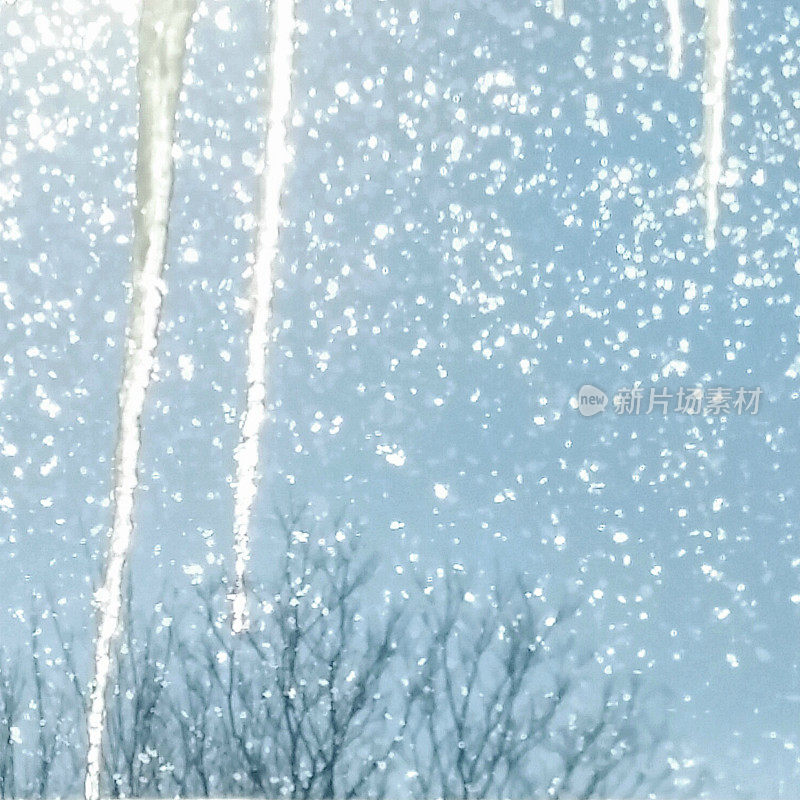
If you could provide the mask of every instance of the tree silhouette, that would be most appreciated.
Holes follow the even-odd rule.
[[[517,580],[509,592],[469,590],[467,575],[454,571],[419,578],[415,589],[393,592],[375,587],[376,560],[360,554],[356,537],[343,526],[325,537],[306,531],[297,515],[279,517],[284,552],[271,588],[250,588],[251,626],[245,634],[231,634],[226,580],[209,577],[155,605],[149,618],[136,618],[130,583],[126,583],[125,625],[111,693],[103,758],[102,790],[113,797],[242,796],[302,798],[378,798],[403,795],[421,798],[574,797],[677,795],[676,759],[658,703],[639,674],[606,675],[580,624],[586,609],[578,600],[566,599],[553,611],[540,590]],[[57,605],[38,598],[30,613],[31,646],[27,658],[0,656],[0,798],[64,796],[79,791],[86,742],[81,723],[88,696],[74,661],[75,645],[61,624]],[[701,785],[686,783],[685,792],[697,796]],[[56,646],[45,645],[45,628]]]

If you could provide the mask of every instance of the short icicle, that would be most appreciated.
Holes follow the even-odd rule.
[[[702,188],[705,204],[706,221],[705,226],[705,243],[708,250],[715,249],[719,212],[719,188],[723,172],[725,108],[728,64],[731,53],[731,0],[706,0],[705,37],[705,60],[704,71],[702,153],[703,157]]]
[[[681,17],[680,0],[665,0],[669,25],[668,41],[669,51],[669,64],[668,73],[670,78],[677,79],[680,75],[682,68],[683,54],[682,50],[683,32],[683,26]]]

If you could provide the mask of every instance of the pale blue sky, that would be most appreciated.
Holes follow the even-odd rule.
[[[727,161],[718,249],[704,252],[702,208],[695,201],[701,124],[702,8],[683,2],[687,57],[679,80],[668,79],[664,8],[654,0],[567,0],[568,19],[557,23],[539,1],[301,2],[290,140],[296,155],[287,186],[275,313],[278,335],[270,363],[272,415],[264,439],[265,477],[256,512],[263,532],[274,508],[307,501],[320,522],[344,509],[381,556],[391,586],[401,585],[412,554],[426,567],[462,562],[478,582],[487,565],[502,577],[518,570],[599,591],[597,631],[617,648],[612,665],[642,668],[669,692],[676,737],[720,774],[723,790],[739,783],[755,794],[799,797],[800,693],[796,642],[800,639],[798,503],[798,156],[800,5],[776,0],[734,3],[735,42],[725,129]],[[43,587],[64,598],[89,643],[86,580],[103,548],[125,309],[135,131],[135,23],[97,7],[21,0],[0,10],[2,136],[0,140],[0,306],[5,333],[0,381],[0,552],[7,583],[3,631],[15,631],[14,612]],[[261,126],[265,16],[258,2],[202,3],[192,36],[176,149],[176,176],[159,369],[147,408],[134,576],[143,594],[186,583],[194,565],[230,558],[232,516],[231,472],[244,384],[243,268],[251,243]],[[761,386],[765,394],[756,417],[579,417],[568,401],[586,381],[610,390],[638,380],[645,386]],[[256,533],[254,570],[268,576],[273,538]],[[676,360],[685,374],[663,375]]]

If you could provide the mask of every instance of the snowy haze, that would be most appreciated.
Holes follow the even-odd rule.
[[[380,558],[379,582],[396,590],[412,583],[414,570],[461,563],[476,585],[524,570],[530,581],[584,582],[611,669],[640,669],[664,691],[675,738],[718,776],[719,794],[799,797],[800,621],[798,465],[798,142],[800,3],[734,2],[715,250],[708,252],[702,187],[704,10],[694,2],[680,2],[681,74],[670,78],[672,4],[639,0],[567,0],[561,20],[544,1],[318,2],[298,0],[289,140],[295,157],[286,179],[274,305],[268,417],[262,440],[263,474],[253,518],[251,571],[264,580],[274,571],[274,512],[307,502],[320,530],[344,512]],[[0,140],[0,307],[4,329],[0,385],[0,554],[6,585],[0,634],[10,647],[28,635],[24,619],[35,591],[60,599],[87,676],[93,627],[89,611],[111,520],[109,496],[130,277],[136,112],[137,14],[127,3],[18,1],[0,6],[2,136]],[[218,565],[232,566],[234,454],[246,392],[247,278],[258,215],[258,173],[264,138],[268,19],[262,3],[200,2],[190,34],[174,149],[175,177],[157,367],[146,409],[132,575],[142,607]],[[611,392],[636,381],[649,386],[762,387],[762,406],[757,416],[579,416],[569,401],[586,382]]]

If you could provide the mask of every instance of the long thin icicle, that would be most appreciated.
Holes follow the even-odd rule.
[[[714,249],[719,215],[719,188],[723,170],[725,105],[727,85],[727,73],[731,50],[731,13],[730,0],[706,0],[705,37],[705,54],[703,104],[704,111],[702,141],[703,163],[702,184],[706,210],[705,243],[708,250]]]
[[[565,12],[565,0],[552,0],[552,12],[553,16],[557,19],[563,19]]]
[[[680,75],[682,68],[683,53],[682,51],[683,29],[680,6],[681,0],[665,0],[669,24],[669,77],[676,80]]]
[[[248,359],[246,405],[241,422],[240,441],[235,452],[236,476],[234,506],[235,583],[233,593],[233,632],[241,632],[248,627],[246,580],[250,551],[250,526],[253,505],[257,490],[260,435],[266,415],[267,377],[266,365],[269,345],[274,262],[276,258],[280,227],[280,205],[286,169],[290,156],[287,144],[287,118],[291,102],[291,77],[293,54],[294,0],[272,0],[272,35],[269,65],[269,107],[263,170],[261,178],[259,218],[249,297],[252,317],[247,346]]]
[[[134,498],[138,483],[138,462],[141,444],[141,421],[146,393],[153,369],[163,291],[162,279],[173,178],[172,149],[176,106],[181,83],[186,38],[195,0],[143,0],[140,28],[138,77],[140,97],[136,183],[137,204],[134,219],[133,268],[131,314],[126,341],[124,372],[119,394],[119,421],[113,475],[113,518],[103,583],[95,598],[98,620],[94,657],[94,673],[88,716],[88,745],[84,791],[86,800],[99,800],[103,736],[106,717],[106,698],[113,664],[113,642],[120,625],[123,577],[132,539]]]

